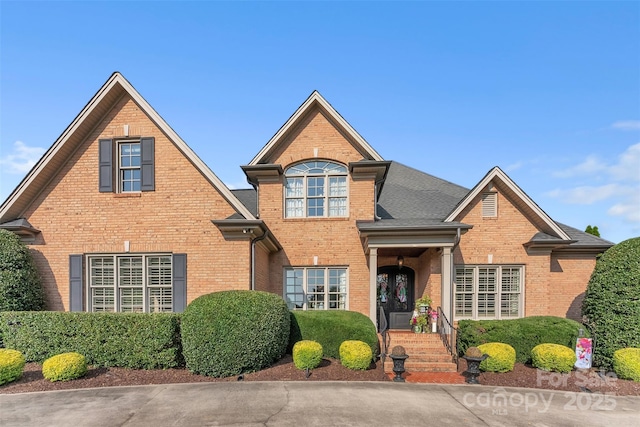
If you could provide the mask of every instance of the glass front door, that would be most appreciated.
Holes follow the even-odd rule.
[[[384,309],[388,324],[390,329],[410,329],[409,323],[414,307],[414,273],[412,269],[405,267],[400,269],[397,266],[379,267],[377,279],[377,298],[378,302]]]

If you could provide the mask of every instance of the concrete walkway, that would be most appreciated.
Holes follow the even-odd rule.
[[[231,426],[516,426],[640,426],[640,398],[608,396],[597,394],[556,392],[533,389],[503,388],[467,385],[416,384],[385,382],[249,382],[226,383],[187,384],[101,388],[63,391],[0,395],[0,426]]]

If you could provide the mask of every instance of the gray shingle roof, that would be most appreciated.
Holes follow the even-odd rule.
[[[233,189],[232,192],[249,211],[255,216],[258,214],[257,209],[257,193],[255,189]]]
[[[606,248],[610,247],[614,245],[614,243],[582,231],[561,223],[556,222],[569,236],[572,239],[577,241],[570,246],[573,247],[602,247]]]
[[[470,190],[461,186],[457,185],[393,161],[390,166],[383,188],[378,201],[378,216],[384,220],[389,219],[401,220],[418,219],[429,223],[442,222],[461,200]]]

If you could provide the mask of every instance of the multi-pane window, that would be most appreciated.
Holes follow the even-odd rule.
[[[345,166],[327,161],[311,161],[292,166],[285,171],[285,217],[347,217],[347,170]]]
[[[139,142],[121,142],[118,144],[119,162],[119,184],[120,192],[132,192],[141,191],[141,148]]]
[[[455,318],[488,319],[514,318],[523,317],[523,293],[524,278],[522,266],[455,266]]]
[[[289,268],[285,270],[285,279],[284,288],[285,298],[290,309],[317,310],[345,310],[347,306],[347,268]]]
[[[130,312],[172,312],[173,301],[172,280],[172,255],[100,255],[88,257],[88,282],[89,286],[88,299],[89,311]]]

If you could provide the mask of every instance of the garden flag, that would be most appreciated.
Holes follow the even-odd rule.
[[[592,360],[592,338],[578,338],[576,345],[576,360],[575,367],[579,369],[587,369],[591,368]]]

